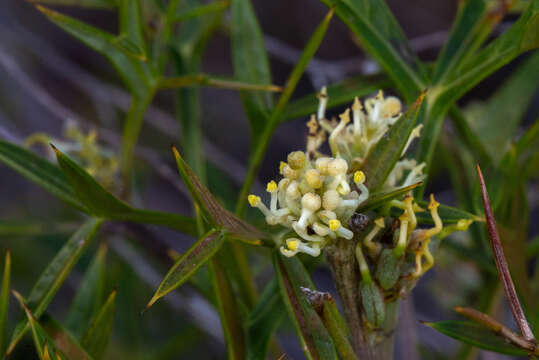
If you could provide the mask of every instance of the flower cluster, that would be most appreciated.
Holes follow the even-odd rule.
[[[33,144],[40,143],[46,146],[50,151],[51,159],[55,156],[49,145],[52,142],[63,152],[75,158],[80,165],[102,185],[106,188],[110,190],[114,189],[116,177],[119,169],[119,164],[116,155],[111,151],[101,146],[97,140],[98,135],[95,129],[90,130],[86,135],[74,121],[67,121],[64,128],[64,133],[66,140],[55,139],[44,133],[36,133],[29,136],[25,141],[27,146],[32,146]]]
[[[361,165],[371,149],[398,119],[401,113],[401,102],[395,97],[384,97],[381,91],[374,97],[366,100],[362,106],[357,96],[351,109],[346,109],[339,117],[340,121],[326,119],[325,114],[328,98],[324,87],[319,95],[319,106],[317,115],[313,114],[307,125],[309,130],[305,152],[297,151],[290,153],[286,162],[281,162],[280,173],[283,177],[279,182],[271,181],[266,186],[271,198],[269,207],[264,204],[259,196],[251,195],[248,198],[250,205],[259,209],[265,216],[267,223],[271,225],[280,225],[294,230],[298,237],[288,238],[280,249],[284,256],[293,256],[300,252],[318,257],[322,248],[338,238],[351,239],[354,233],[346,227],[350,218],[361,203],[368,199],[369,191],[365,185],[365,175],[361,170]],[[398,162],[390,174],[385,185],[386,188],[412,184],[422,179],[423,164],[418,165],[414,160],[404,160]],[[403,154],[414,139],[419,136],[421,125],[414,129],[404,149]],[[333,156],[322,154],[320,149],[327,139]],[[409,171],[405,179],[405,171]]]

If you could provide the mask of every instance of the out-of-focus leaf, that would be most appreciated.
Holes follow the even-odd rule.
[[[522,119],[535,93],[538,86],[537,78],[539,77],[539,53],[531,55],[502,85],[484,106],[479,104],[470,108],[466,114],[468,122],[476,134],[480,134],[479,138],[491,157],[498,163],[507,149],[512,135],[516,132],[519,123]]]
[[[228,0],[221,0],[223,1],[218,0],[204,5],[193,6],[187,9],[182,9],[175,15],[174,21],[182,21],[189,20],[201,16],[225,10],[229,7],[230,1]]]
[[[416,123],[417,118],[421,108],[425,94],[423,93],[400,117],[391,127],[387,133],[378,142],[370,151],[362,167],[366,177],[366,186],[373,191],[381,188],[394,166],[401,156],[404,148]]]
[[[287,81],[285,88],[272,112],[261,136],[260,136],[255,148],[250,157],[248,171],[239,196],[235,213],[239,216],[243,216],[246,208],[247,198],[259,168],[264,156],[271,137],[276,127],[281,121],[286,107],[293,93],[309,62],[319,47],[326,33],[334,13],[333,8],[317,27],[304,48],[298,60]]]
[[[253,311],[249,315],[245,323],[246,332],[247,354],[247,359],[254,360],[266,358],[268,348],[272,335],[284,317],[285,312],[278,287],[278,283],[276,279],[272,279],[265,288],[261,295],[257,304]]]
[[[364,212],[375,208],[379,206],[387,203],[392,200],[405,195],[422,183],[417,183],[409,186],[401,187],[394,190],[388,191],[377,192],[370,195],[368,199],[357,208],[356,212]]]
[[[327,296],[321,296],[320,300],[322,304],[318,304],[322,307],[318,311],[324,324],[326,327],[334,342],[341,359],[346,360],[356,360],[357,357],[353,348],[349,340],[349,331],[332,297],[328,293]]]
[[[278,279],[282,298],[286,306],[289,316],[293,323],[300,341],[302,349],[307,359],[338,359],[336,350],[332,339],[317,313],[309,301],[303,289],[315,290],[314,285],[303,265],[297,257],[286,258],[276,251],[274,254],[274,266]]]
[[[259,84],[271,84],[271,76],[268,57],[264,43],[262,33],[252,6],[250,0],[231,0],[231,20],[230,24],[233,62],[235,75],[240,81]],[[241,94],[242,101],[249,119],[253,136],[253,142],[256,142],[258,138],[262,133],[268,119],[269,110],[273,105],[273,100],[271,94],[249,91],[242,91]]]
[[[438,212],[441,219],[444,225],[455,224],[460,220],[469,220],[481,222],[484,222],[484,218],[482,217],[457,208],[442,204],[438,208]],[[425,211],[420,212],[416,212],[416,216],[418,224],[425,225],[430,225],[434,224],[430,212],[426,210],[428,207],[428,202],[423,200],[418,200],[417,202]],[[403,211],[399,209],[392,209],[391,212],[392,216],[398,217]]]
[[[165,276],[152,298],[147,304],[146,308],[150,307],[159,299],[183,284],[220,249],[225,240],[225,236],[220,230],[211,230],[203,236],[188,249],[186,253],[181,256],[173,265]]]
[[[335,6],[336,12],[341,19],[354,33],[359,39],[361,44],[378,62],[393,81],[408,103],[413,101],[425,87],[424,81],[419,74],[421,70],[421,65],[410,48],[403,32],[385,1],[379,0],[320,0],[329,7]]]
[[[102,359],[106,351],[113,325],[114,321],[116,289],[111,292],[111,293],[99,312],[93,320],[90,326],[86,332],[81,342],[83,348],[97,360]]]
[[[458,340],[486,350],[509,355],[520,356],[527,356],[527,352],[507,342],[502,338],[496,335],[486,328],[473,322],[463,321],[443,321],[439,322],[434,322],[430,323],[426,322],[424,324],[446,335]]]
[[[13,290],[13,294],[25,312],[26,316],[25,322],[29,324],[33,337],[36,351],[38,355],[40,360],[44,360],[51,359],[50,354],[57,351],[53,341],[45,332],[31,311],[25,303],[23,297],[17,292]]]
[[[88,208],[88,212],[95,216],[114,220],[129,221],[154,224],[163,225],[188,234],[196,234],[196,226],[194,220],[190,218],[176,214],[138,209],[132,207],[118,199],[108,192],[98,183],[83,169],[65,155],[55,148],[58,163],[81,202]]]
[[[448,40],[441,52],[433,76],[432,83],[437,83],[445,75],[450,72],[467,56],[474,53],[476,47],[480,45],[503,16],[500,12],[505,12],[509,2],[502,1],[498,1],[500,9],[494,8],[493,3],[485,0],[471,0],[464,3],[460,8],[451,30]]]
[[[455,106],[454,106],[449,110],[449,114],[456,131],[465,145],[470,149],[470,153],[474,155],[479,163],[489,164],[493,161],[485,148],[479,134],[474,131],[470,126],[462,110]],[[456,149],[455,144],[450,147]]]
[[[119,14],[120,26],[120,36],[125,36],[136,48],[134,52],[140,54],[140,59],[146,61],[146,47],[143,35],[143,20],[141,15],[140,0],[119,0],[120,2]]]
[[[0,140],[0,161],[13,169],[29,180],[43,187],[52,194],[74,207],[82,211],[87,212],[86,208],[76,196],[71,186],[62,172],[59,168],[48,161],[38,156],[24,148],[6,141]]]
[[[240,316],[240,310],[236,295],[234,293],[233,288],[225,268],[218,257],[213,257],[210,262],[210,267],[212,274],[212,281],[216,298],[217,305],[226,342],[229,359],[246,359],[246,351],[244,331]]]
[[[434,86],[430,90],[435,97],[438,103],[450,105],[482,80],[493,72],[509,62],[522,53],[535,48],[539,47],[539,37],[537,30],[539,22],[539,1],[532,0],[527,9],[513,26],[502,35],[493,41],[477,54],[458,66],[447,76],[443,82]]]
[[[350,78],[338,83],[327,86],[328,100],[327,107],[328,109],[351,102],[356,97],[363,97],[376,92],[381,89],[391,86],[391,82],[386,77],[379,75],[371,77],[360,76]],[[316,112],[319,104],[317,92],[303,97],[288,104],[283,115],[282,122],[310,115]]]
[[[54,223],[30,219],[26,219],[21,221],[4,221],[0,220],[0,237],[35,237],[51,235],[67,235],[78,229],[78,224],[71,222],[64,222]]]
[[[101,306],[104,299],[106,266],[106,259],[107,247],[106,243],[102,243],[99,248],[95,256],[86,271],[83,278],[80,283],[75,297],[72,303],[66,323],[66,327],[71,330],[76,337],[80,340],[88,327],[92,318],[98,311]]]
[[[205,74],[192,74],[176,77],[168,77],[162,78],[159,82],[158,87],[164,89],[177,88],[193,86],[202,86],[235,90],[244,90],[252,92],[277,92],[282,90],[282,88],[278,86],[270,84],[252,83],[232,79],[220,78]]]
[[[39,318],[45,311],[47,307],[80,257],[88,246],[102,223],[102,220],[90,218],[79,229],[66,243],[52,260],[43,272],[31,291],[27,301],[27,306],[31,310],[35,317]],[[29,325],[27,320],[23,320],[16,326],[6,353],[11,353],[24,334],[28,331]]]
[[[533,162],[529,160],[534,158],[532,157],[538,155],[537,150],[539,147],[539,117],[534,123],[522,136],[515,145],[516,157],[517,155],[519,163],[523,164]]]
[[[47,313],[41,316],[39,322],[46,334],[53,340],[55,345],[59,351],[66,355],[67,359],[92,360],[91,356],[84,350],[74,336],[49,314]]]
[[[11,275],[11,259],[10,252],[8,249],[5,256],[4,269],[2,281],[2,285],[0,293],[0,353],[4,353],[4,349],[6,342],[6,333],[7,319],[9,304],[10,287]]]
[[[221,206],[217,200],[213,197],[209,191],[199,180],[193,171],[183,159],[175,147],[173,147],[173,150],[179,172],[194,201],[200,208],[205,218],[212,223],[225,229],[233,236],[250,243],[259,244],[265,236],[258,229],[241,219],[237,217]]]
[[[114,9],[117,5],[115,0],[36,0],[35,2],[46,4],[54,5],[71,6],[92,8],[101,9]]]
[[[108,59],[114,66],[132,93],[140,97],[149,92],[153,76],[148,64],[141,61],[140,54],[131,53],[125,45],[124,36],[117,37],[73,18],[36,4],[36,8],[44,14],[53,22],[65,31]]]

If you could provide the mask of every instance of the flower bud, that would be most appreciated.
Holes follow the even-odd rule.
[[[364,315],[367,320],[371,325],[375,327],[379,327],[383,324],[385,317],[385,305],[382,292],[378,287],[375,282],[368,283],[364,281],[361,281],[359,287],[361,302]]]
[[[388,290],[394,287],[400,277],[401,267],[402,262],[403,258],[396,259],[391,249],[384,249],[381,253],[378,262],[376,270],[375,277],[378,281],[381,286],[384,290]]]
[[[294,151],[296,152],[291,152],[288,156],[288,163],[291,168],[295,170],[299,170],[304,168],[305,167],[306,157],[304,152],[300,151]]]

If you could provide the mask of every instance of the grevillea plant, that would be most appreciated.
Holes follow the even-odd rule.
[[[459,301],[457,312],[472,321],[424,322],[428,326],[463,343],[455,354],[438,358],[470,359],[477,355],[476,348],[517,356],[539,357],[539,349],[534,335],[539,329],[539,269],[531,269],[539,253],[538,239],[528,241],[528,188],[539,172],[539,122],[522,131],[519,125],[536,91],[539,68],[539,1],[460,0],[457,16],[435,62],[423,62],[416,55],[384,0],[320,0],[329,9],[297,58],[284,86],[273,85],[263,33],[249,0],[204,1],[192,0],[43,0],[31,2],[45,18],[110,61],[130,96],[120,135],[108,127],[97,131],[80,119],[66,118],[63,138],[40,132],[0,141],[0,162],[51,193],[72,208],[76,225],[0,222],[0,236],[36,236],[50,232],[71,233],[26,295],[11,280],[11,264],[21,262],[29,248],[16,247],[6,254],[0,301],[0,352],[19,357],[26,334],[31,334],[39,359],[168,358],[187,357],[191,350],[208,351],[201,342],[186,349],[181,347],[200,337],[225,346],[228,359],[286,358],[286,354],[302,351],[306,359],[401,359],[394,346],[397,338],[411,358],[419,358],[418,345],[410,340],[417,322],[398,321],[414,295],[413,289],[429,274],[438,282],[435,269],[439,263],[443,273],[473,265],[476,282]],[[238,190],[221,185],[237,176],[237,167],[222,164],[222,153],[204,152],[201,109],[215,106],[201,101],[200,86],[238,91],[251,131],[251,153]],[[360,74],[296,98],[296,88],[325,37],[333,18],[339,18],[379,70],[375,76]],[[146,183],[139,180],[135,159],[145,159],[156,171],[191,198],[192,216],[145,209],[140,200]],[[139,144],[144,118],[155,109],[154,98],[163,90],[174,92],[179,133],[171,135],[166,125],[161,131],[174,144],[166,156]],[[296,137],[306,140],[303,148],[290,148],[287,158],[273,165],[274,176],[260,180],[259,171],[272,137],[280,124],[298,118],[307,125]],[[200,71],[207,43],[219,31],[230,38],[234,74],[218,77]],[[118,12],[118,34],[110,33],[47,6],[54,5],[81,5]],[[463,107],[456,102],[495,71],[518,58],[511,74],[489,99]],[[163,226],[194,239],[181,255],[147,226]],[[57,295],[81,258],[88,263],[72,301]],[[333,293],[318,291],[310,275],[317,269],[331,269]],[[441,173],[450,183],[458,205],[450,206],[436,200],[452,198],[432,190]],[[504,289],[517,329],[511,329],[495,319],[505,311],[496,301]],[[24,313],[7,335],[10,292]],[[25,73],[0,53],[0,64],[23,77]],[[133,345],[132,327],[137,328],[137,339],[149,336],[148,346]],[[282,340],[292,324],[299,346]],[[169,267],[156,283],[152,263]],[[510,26],[498,35],[498,24],[511,11]],[[125,343],[111,336],[116,312],[121,313],[117,334]],[[70,309],[58,312],[48,307],[55,298]],[[481,163],[487,175],[476,182],[475,163]],[[124,274],[113,289],[106,279],[117,272]],[[175,156],[179,178],[164,160]],[[179,338],[168,332],[175,323],[183,324]],[[139,289],[141,283],[150,283],[153,296]],[[134,281],[130,271],[117,269],[127,263],[138,275]],[[172,339],[160,349],[152,340]],[[450,290],[435,293],[441,304]],[[41,95],[37,101],[62,107]],[[128,246],[127,238],[140,240],[136,248]],[[179,290],[187,282],[197,291]],[[94,239],[100,242],[89,260]],[[116,256],[107,262],[108,247]],[[34,153],[45,146],[45,157]],[[266,187],[254,186],[264,179]],[[148,126],[157,126],[151,117]]]

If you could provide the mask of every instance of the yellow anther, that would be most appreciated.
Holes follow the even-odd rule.
[[[429,210],[433,210],[437,208],[441,204],[435,200],[433,194],[431,194],[430,197],[430,201],[428,207]]]
[[[341,222],[337,219],[333,219],[329,221],[329,228],[333,231],[337,231],[341,226]]]
[[[354,100],[354,102],[352,106],[352,109],[355,111],[360,111],[362,108],[361,102],[360,102],[358,97],[356,96]]]
[[[339,117],[341,121],[341,123],[346,124],[350,122],[350,110],[348,107],[344,112],[339,115]]]
[[[261,202],[261,198],[258,196],[252,194],[248,196],[248,200],[249,204],[253,207],[256,207]]]
[[[283,170],[284,168],[287,164],[285,162],[281,161],[279,166],[279,170],[280,174],[283,174]]]
[[[379,218],[375,220],[375,224],[377,227],[384,228],[385,226],[385,222],[383,217],[379,217]]]
[[[276,182],[272,180],[273,181],[268,182],[267,185],[266,191],[272,193],[276,191],[277,191],[278,187]]]
[[[288,239],[286,242],[288,249],[292,251],[296,251],[299,245],[299,241],[297,240]]]
[[[365,180],[365,176],[364,172],[360,171],[356,171],[353,178],[355,183],[358,184],[362,184]]]

